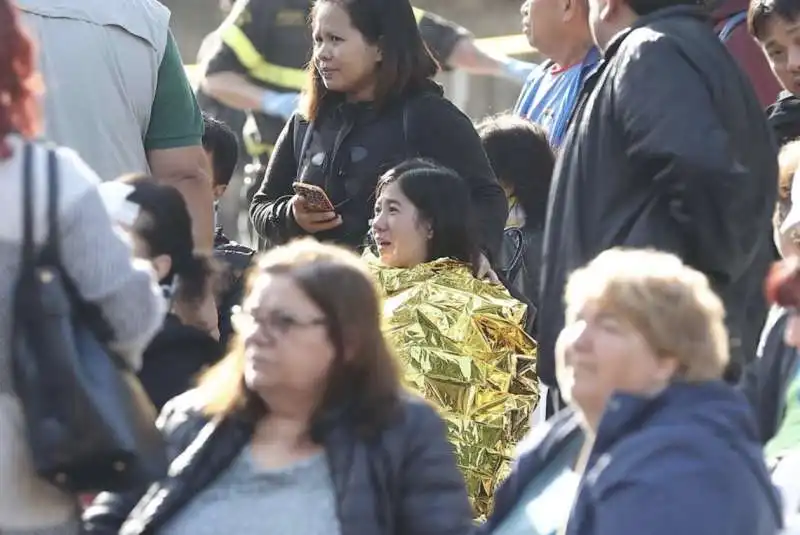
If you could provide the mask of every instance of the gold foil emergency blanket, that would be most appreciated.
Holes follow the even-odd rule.
[[[455,449],[459,465],[464,474],[473,506],[479,517],[489,512],[494,488],[505,479],[514,447],[527,431],[531,412],[538,402],[538,382],[535,372],[536,344],[523,330],[526,305],[516,300],[501,286],[475,278],[466,264],[444,258],[405,270],[387,267],[368,252],[365,256],[384,294],[385,331],[395,353],[400,359],[406,383],[438,407],[448,426],[448,437]]]

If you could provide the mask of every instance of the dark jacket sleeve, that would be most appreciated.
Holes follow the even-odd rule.
[[[770,204],[767,188],[762,179],[771,169],[748,169],[742,161],[771,161],[772,157],[746,158],[737,152],[745,140],[731,138],[721,116],[705,76],[713,76],[694,67],[678,44],[667,38],[650,40],[639,39],[618,53],[631,56],[619,63],[618,72],[612,73],[614,113],[623,129],[628,160],[635,173],[654,182],[652,188],[663,195],[664,201],[658,208],[667,210],[673,225],[659,234],[655,228],[652,246],[675,252],[688,263],[721,284],[738,279],[750,263],[760,235],[765,231],[763,208]],[[669,239],[673,243],[658,243],[658,239]],[[746,108],[751,102],[742,99],[741,105]],[[658,61],[641,59],[657,57]],[[633,40],[629,37],[622,46]],[[761,150],[758,143],[753,150]]]
[[[786,392],[787,382],[793,375],[783,372],[794,363],[796,358],[795,348],[787,347],[784,341],[784,333],[789,315],[786,311],[779,312],[775,310],[770,313],[762,335],[762,339],[756,358],[745,367],[739,386],[753,409],[759,429],[760,441],[765,444],[774,437],[781,422],[783,410],[783,399]]]
[[[400,503],[395,507],[398,514],[398,528],[395,532],[407,535],[469,535],[472,531],[472,514],[463,477],[457,466],[453,449],[446,437],[445,424],[433,408],[420,399],[409,404],[405,429],[405,446],[401,474]]]
[[[412,104],[409,122],[409,142],[421,157],[429,158],[457,172],[466,182],[470,190],[475,210],[475,225],[479,238],[479,245],[491,260],[499,257],[508,208],[506,197],[494,174],[479,137],[470,119],[448,100],[440,97],[417,98]]]
[[[298,164],[295,157],[294,143],[295,131],[300,118],[296,115],[288,121],[277,140],[262,183],[258,191],[254,196],[250,208],[250,216],[255,229],[259,235],[273,244],[284,243],[290,239],[304,234],[303,230],[296,224],[291,213],[290,200],[293,195],[292,185],[296,180]]]
[[[117,535],[128,516],[146,493],[149,488],[142,488],[123,493],[101,493],[83,513],[83,534],[88,535]],[[185,410],[194,392],[189,391],[166,404],[158,419],[157,424],[165,438],[168,458],[171,462],[187,447],[205,422],[199,416]]]

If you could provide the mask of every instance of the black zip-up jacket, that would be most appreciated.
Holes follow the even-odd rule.
[[[428,158],[454,170],[465,179],[473,197],[480,246],[494,259],[499,252],[507,211],[505,195],[494,175],[479,138],[469,118],[443,97],[439,86],[430,81],[423,89],[411,93],[379,111],[370,103],[346,103],[339,100],[326,103],[311,126],[297,116],[288,122],[278,141],[260,190],[254,197],[249,211],[257,233],[274,245],[305,234],[292,218],[289,200],[293,194],[292,183],[298,181],[314,184],[323,188],[344,220],[340,227],[316,235],[321,240],[334,242],[355,248],[364,244],[374,207],[374,191],[380,175],[411,156]]]
[[[762,283],[771,259],[771,217],[776,199],[777,149],[751,84],[714,32],[703,9],[691,6],[668,7],[641,18],[609,43],[603,63],[587,81],[554,172],[544,244],[539,322],[539,375],[547,384],[555,385],[553,348],[564,322],[563,293],[568,275],[610,247],[652,248],[674,252],[690,265],[706,274],[726,305],[733,359],[739,366],[754,356],[767,308],[762,296]]]
[[[166,317],[162,328],[154,338],[143,354],[142,366],[139,372],[139,377],[153,404],[160,410],[168,401],[194,387],[196,378],[203,370],[219,361],[224,353],[224,346],[205,331],[190,325],[183,324],[177,316],[170,313]]]
[[[336,507],[342,535],[469,535],[472,531],[472,514],[463,478],[457,467],[453,451],[445,437],[445,424],[430,405],[418,398],[408,396],[401,400],[397,418],[376,437],[365,440],[356,429],[354,417],[346,411],[331,411],[311,430],[324,446],[336,497]],[[220,420],[207,420],[198,409],[198,401],[194,392],[189,392],[167,404],[158,422],[166,439],[169,457],[173,460],[169,475],[149,488],[122,494],[102,493],[84,513],[84,534],[89,535],[156,535],[179,511],[229,467],[252,438],[255,421],[243,415],[236,415]]]

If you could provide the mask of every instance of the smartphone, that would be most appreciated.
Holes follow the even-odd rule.
[[[294,182],[293,187],[296,194],[304,199],[308,210],[314,212],[334,212],[335,208],[323,189],[315,185],[298,182]]]

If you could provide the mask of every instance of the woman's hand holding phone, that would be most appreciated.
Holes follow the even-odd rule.
[[[304,197],[295,194],[290,201],[292,215],[297,223],[302,229],[310,234],[314,234],[335,228],[342,224],[342,217],[333,211],[327,211],[323,212],[310,210]]]

